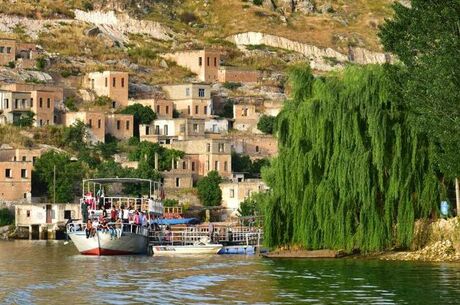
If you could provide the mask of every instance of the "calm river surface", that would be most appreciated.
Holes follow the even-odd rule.
[[[79,255],[72,244],[64,245],[62,241],[15,241],[0,243],[0,304],[140,304],[144,303],[165,304],[345,304],[460,304],[460,264],[428,264],[351,259],[337,260],[269,260],[256,257],[236,256],[223,256],[168,258],[159,258],[143,256],[119,257],[91,257]]]

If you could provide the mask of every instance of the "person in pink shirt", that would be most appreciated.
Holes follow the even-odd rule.
[[[134,224],[139,225],[140,225],[140,217],[138,211],[136,211],[134,215]]]

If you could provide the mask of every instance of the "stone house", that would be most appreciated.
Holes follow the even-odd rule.
[[[150,125],[140,125],[139,129],[140,131],[140,141],[149,141],[155,143],[166,144],[170,144],[175,141],[181,141],[196,138],[205,137],[205,119],[181,118],[177,118],[175,119],[162,119],[154,120]]]
[[[133,133],[134,127],[134,120],[133,115],[125,114],[107,114],[105,118],[106,122],[106,133],[111,135],[120,140],[126,140],[133,137],[134,131]]]
[[[229,126],[229,120],[227,119],[206,119],[204,124],[205,124],[204,128],[206,133],[222,134],[226,134],[228,132]]]
[[[128,105],[140,104],[144,106],[150,107],[156,114],[158,119],[172,119],[173,117],[174,107],[174,103],[172,100],[160,99],[141,99],[137,100],[129,100]]]
[[[202,50],[198,50],[186,51],[164,54],[164,58],[175,62],[180,66],[184,67],[188,69],[192,72],[196,74],[198,79],[203,82],[218,82],[218,73],[220,65],[220,52],[218,51],[207,49]]]
[[[233,133],[226,136],[230,143],[232,151],[240,154],[249,155],[251,159],[271,158],[277,155],[278,151],[278,143],[276,137],[271,135],[259,134],[252,134],[250,137],[243,133]]]
[[[222,205],[227,211],[228,215],[233,216],[237,216],[240,205],[244,200],[248,198],[252,195],[256,193],[264,192],[269,189],[266,184],[260,179],[247,179],[240,181],[236,181],[224,182],[219,185],[222,191]]]
[[[81,111],[79,112],[68,112],[63,115],[63,122],[65,126],[69,126],[73,125],[78,121],[83,122],[87,127],[88,132],[87,141],[90,143],[95,144],[99,142],[105,143],[106,125],[105,118],[105,114],[101,112],[89,111]]]
[[[253,70],[236,67],[226,66],[221,66],[218,71],[218,81],[221,83],[229,82],[244,83],[257,83],[260,79],[260,72],[256,70]]]
[[[19,148],[15,149],[11,147],[6,147],[2,146],[0,149],[0,201],[29,202],[31,201],[31,188],[32,170],[36,160],[38,158],[45,152],[50,149],[46,147],[42,148],[35,148],[31,149],[27,148]]]
[[[32,107],[31,105],[32,101],[30,92],[6,91],[0,89],[0,124],[14,123],[22,117],[27,113],[32,111]]]
[[[55,121],[55,109],[56,99],[54,91],[39,90],[31,91],[31,96],[32,110],[35,114],[34,121],[34,125],[38,127],[46,125],[54,125]]]
[[[164,171],[161,173],[163,177],[163,184],[164,188],[168,189],[191,188],[193,187],[194,179],[193,172],[190,170],[185,170],[178,168],[177,169],[173,169],[169,171]]]
[[[54,239],[56,238],[55,234],[59,227],[64,225],[70,217],[73,220],[82,218],[80,204],[78,203],[65,203],[53,204],[41,203],[39,204],[17,204],[15,207],[15,225],[19,228],[25,228],[28,230],[30,239],[34,239],[34,234],[36,239]]]
[[[200,176],[206,176],[209,172],[214,170],[218,172],[221,177],[228,178],[232,175],[230,143],[225,139],[221,139],[203,138],[201,139],[197,139],[173,142],[169,147],[178,150],[182,151],[186,154],[183,159],[177,161],[177,166],[185,170],[191,170],[195,177]]]
[[[233,127],[234,129],[242,131],[259,132],[257,128],[257,124],[261,115],[260,113],[256,111],[256,105],[248,103],[241,103],[239,104],[234,104],[233,107],[234,118]]]
[[[7,104],[6,98],[10,102],[19,99],[18,103],[20,104],[22,113],[28,111],[32,111],[34,114],[34,126],[53,125],[57,123],[57,116],[56,105],[63,102],[63,88],[39,84],[13,83],[11,84],[4,84],[0,85],[0,92],[20,92],[24,95],[17,97],[0,97],[0,110]],[[29,98],[28,102],[23,100]],[[24,96],[29,93],[29,97]],[[25,104],[25,108],[21,106]],[[0,124],[2,119],[0,118]]]
[[[33,161],[23,161],[22,159],[14,161],[8,159],[4,160],[0,156],[0,201],[31,202],[31,181],[33,165]]]
[[[212,113],[211,86],[207,84],[202,84],[190,83],[192,84],[171,85],[163,86],[162,88],[165,92],[168,98],[173,101],[175,109],[179,112],[181,117],[204,118],[211,117]]]
[[[101,72],[94,72],[88,73],[85,77],[83,81],[83,88],[88,89],[92,91],[98,96],[107,96],[113,101],[111,107],[114,108],[122,108],[128,106],[129,75],[127,72],[111,71],[105,71]]]
[[[7,38],[0,38],[0,65],[2,66],[7,65],[11,62],[15,63],[16,67],[27,69],[34,68],[36,64],[36,60],[39,54],[39,50],[37,48],[35,44],[18,42],[16,40]]]

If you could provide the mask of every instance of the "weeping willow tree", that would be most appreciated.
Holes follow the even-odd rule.
[[[290,72],[291,100],[287,102],[278,119],[279,156],[263,174],[272,189],[265,199],[265,236],[269,246],[296,245],[309,249],[319,249],[323,248],[371,251],[385,249],[393,246],[406,247],[412,242],[414,219],[428,217],[435,212],[442,188],[432,161],[433,149],[426,137],[418,133],[412,126],[410,116],[398,94],[397,83],[391,80],[385,68],[379,66],[349,67],[343,71],[326,77],[314,78],[308,66],[295,66]]]

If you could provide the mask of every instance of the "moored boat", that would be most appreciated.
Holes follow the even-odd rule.
[[[82,209],[86,209],[90,207],[91,214],[96,217],[103,212],[99,208],[126,207],[132,207],[133,211],[148,211],[149,217],[156,217],[163,214],[161,183],[145,179],[121,178],[102,178],[100,179],[89,179],[83,181],[83,196],[81,200]],[[146,254],[148,249],[149,235],[149,231],[148,227],[143,226],[131,223],[122,222],[116,223],[111,222],[107,224],[111,229],[92,228],[88,229],[86,219],[82,221],[72,223],[67,225],[67,234],[81,254],[86,255],[121,255]],[[118,196],[104,196],[103,185],[115,183],[148,183],[149,187],[149,196],[140,197]],[[96,193],[96,187],[99,188],[98,192],[99,196],[95,196],[91,193],[85,193],[86,190],[91,189]],[[115,227],[120,231],[116,233]]]
[[[165,256],[186,255],[198,255],[217,254],[222,249],[223,245],[221,244],[210,243],[208,239],[203,239],[191,245],[161,245],[153,246],[153,256]]]

